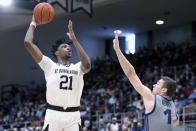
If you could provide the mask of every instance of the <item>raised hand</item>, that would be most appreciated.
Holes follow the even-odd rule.
[[[75,39],[76,41],[76,37],[73,30],[72,21],[70,19],[69,22],[68,26],[69,32],[67,34],[70,40],[74,41]]]
[[[36,25],[37,26],[41,24],[39,24],[35,21],[34,14],[32,17],[32,23],[33,21]]]
[[[119,36],[118,31],[116,31],[115,34],[115,39],[113,39],[113,47],[115,51],[118,49],[119,49],[119,45],[118,34]]]

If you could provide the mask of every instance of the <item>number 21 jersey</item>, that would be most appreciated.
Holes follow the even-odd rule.
[[[76,64],[64,65],[57,63],[54,62],[49,58],[45,56],[43,56],[42,60],[38,63],[41,68],[44,72],[46,83],[46,89],[47,87],[46,94],[46,99],[49,104],[57,106],[66,107],[75,107],[80,106],[80,99],[81,97],[84,84],[83,80],[83,76],[84,74],[81,69],[81,62],[79,62]]]

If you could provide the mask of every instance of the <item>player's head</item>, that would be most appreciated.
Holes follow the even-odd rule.
[[[60,58],[69,59],[72,55],[72,53],[71,42],[66,43],[64,42],[57,44],[53,46],[53,51],[52,51],[54,56],[57,58],[60,57]]]
[[[170,78],[170,77],[165,76],[161,78],[157,83],[153,85],[153,94],[159,94],[167,96],[172,97],[173,94],[175,93],[177,85],[176,81]]]

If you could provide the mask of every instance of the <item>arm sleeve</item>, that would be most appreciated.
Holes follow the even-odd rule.
[[[38,64],[42,70],[43,70],[46,76],[48,76],[54,63],[51,59],[46,56],[43,55],[42,59]]]

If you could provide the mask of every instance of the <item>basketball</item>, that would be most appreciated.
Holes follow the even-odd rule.
[[[41,2],[43,3],[40,3],[35,6],[33,14],[34,14],[35,22],[38,24],[45,24],[49,23],[53,20],[54,16],[54,10],[52,6],[48,3],[44,2]]]

